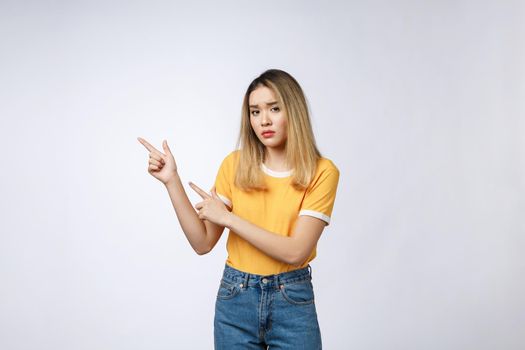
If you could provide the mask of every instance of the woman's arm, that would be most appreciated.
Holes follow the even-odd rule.
[[[182,184],[179,175],[176,174],[173,179],[165,184],[178,219],[182,229],[188,241],[197,254],[202,255],[211,251],[220,237],[225,228],[207,220],[201,220],[190,202]]]
[[[211,196],[194,184],[190,182],[190,186],[205,200],[195,205],[199,211],[198,218],[211,221],[220,226],[227,227],[247,241],[265,253],[273,258],[288,264],[299,266],[309,257],[314,247],[321,235],[326,223],[319,219],[308,216],[300,216],[297,220],[294,231],[290,237],[283,236],[266,230],[228,211],[213,189]]]
[[[299,266],[309,257],[314,247],[318,241],[326,225],[325,221],[309,216],[300,216],[297,220],[293,233],[290,237],[282,236],[266,230],[251,223],[232,213],[226,213],[225,226],[262,251],[273,258],[284,262],[291,265]]]
[[[149,161],[148,172],[166,186],[173,206],[182,229],[187,239],[194,250],[200,255],[207,253],[214,247],[224,229],[224,226],[219,226],[207,220],[201,221],[198,216],[189,200],[180,180],[177,170],[177,165],[166,140],[163,141],[163,148],[165,153],[161,152],[144,139],[137,137],[138,141],[150,152],[149,157]]]

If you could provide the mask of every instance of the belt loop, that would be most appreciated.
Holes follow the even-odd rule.
[[[276,274],[275,277],[275,281],[276,289],[279,290],[280,288],[280,283],[279,274]]]
[[[312,277],[312,269],[310,264],[308,264],[308,266],[310,277]]]
[[[248,287],[249,273],[246,272],[245,274],[243,287],[246,289]]]

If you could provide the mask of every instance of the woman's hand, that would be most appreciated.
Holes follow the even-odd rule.
[[[149,161],[148,172],[154,177],[160,181],[165,185],[177,177],[177,167],[173,156],[167,144],[167,140],[164,140],[162,145],[165,152],[165,154],[161,152],[154,147],[145,140],[139,137],[138,136],[138,140],[149,152]]]
[[[195,207],[198,211],[198,215],[201,220],[207,220],[221,226],[226,227],[230,213],[223,202],[218,196],[215,190],[215,186],[211,191],[211,196],[203,190],[191,182],[189,184],[191,188],[197,192],[203,199],[203,201],[196,204]]]

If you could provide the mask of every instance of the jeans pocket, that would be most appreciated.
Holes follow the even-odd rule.
[[[217,299],[225,300],[230,299],[237,295],[239,291],[240,287],[236,284],[228,282],[221,280],[219,288],[217,292]]]
[[[306,280],[306,281],[290,283],[285,283],[281,285],[280,290],[285,300],[292,304],[297,305],[303,305],[312,304],[314,301],[314,295],[313,286],[310,280]]]

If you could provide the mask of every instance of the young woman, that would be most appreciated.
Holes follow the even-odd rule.
[[[321,349],[321,337],[315,305],[310,262],[316,257],[316,246],[325,226],[329,224],[339,178],[339,171],[329,159],[322,157],[316,146],[306,101],[301,87],[293,77],[284,71],[272,69],[264,72],[249,85],[244,97],[238,147],[223,160],[216,177],[215,185],[209,194],[190,182],[190,186],[204,199],[193,208],[181,183],[174,158],[165,139],[163,143],[164,154],[143,139],[137,138],[150,152],[148,172],[166,186],[181,226],[192,248],[200,255],[212,250],[225,228],[229,229],[227,244],[228,255],[216,297],[214,325],[215,349]]]

